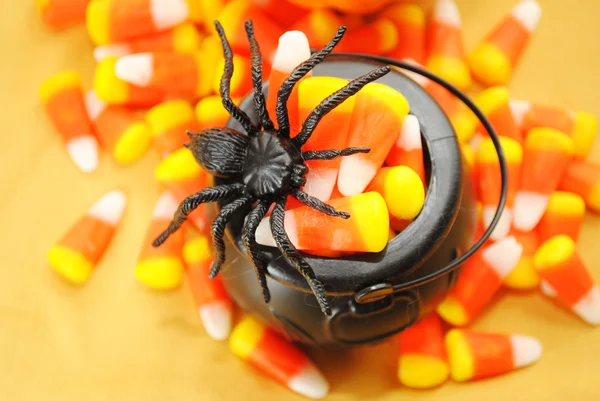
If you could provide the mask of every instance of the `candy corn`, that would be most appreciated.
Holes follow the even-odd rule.
[[[349,213],[351,217],[346,219],[326,215],[306,206],[302,206],[285,212],[285,230],[294,246],[298,249],[306,249],[338,251],[378,252],[384,249],[387,243],[389,228],[389,222],[388,211],[383,197],[376,192],[367,192],[355,196],[331,200],[326,202],[337,210]],[[256,239],[259,244],[270,246],[276,246],[267,217],[260,224],[256,232]]]
[[[47,257],[51,266],[58,274],[72,283],[79,284],[88,280],[105,252],[113,237],[116,228],[120,221],[125,208],[126,198],[122,191],[114,190],[107,193],[95,202],[88,210],[86,214],[77,221],[49,251]]]
[[[509,236],[496,242],[481,250],[465,262],[454,288],[443,302],[438,305],[437,311],[442,318],[449,323],[456,326],[464,326],[473,321],[480,311],[487,303],[501,286],[503,281],[519,262],[523,248],[514,237]]]
[[[559,189],[572,192],[581,196],[584,200],[588,208],[596,212],[600,212],[600,165],[584,161],[573,161],[568,165],[560,182]]]
[[[230,96],[246,96],[252,87],[251,68],[251,63],[249,58],[245,56],[235,55],[233,57],[234,74],[231,79],[230,86]],[[225,61],[221,57],[216,69],[219,73],[214,75],[211,83],[212,89],[215,93],[219,93],[221,80],[221,73],[224,69],[224,65]]]
[[[477,95],[474,100],[476,104],[489,120],[496,131],[498,135],[514,139],[519,142],[523,141],[521,132],[519,127],[514,119],[513,115],[509,106],[510,99],[508,90],[504,87],[497,86],[486,89]],[[479,124],[478,131],[487,136],[483,127]],[[475,120],[476,118],[474,114],[470,114]]]
[[[139,87],[157,89],[167,93],[188,97],[203,96],[211,92],[212,77],[209,73],[215,68],[206,62],[202,52],[192,54],[174,53],[142,53],[127,55],[119,59],[115,65],[115,72],[117,77],[124,81]]]
[[[398,335],[399,343],[398,377],[403,385],[413,388],[429,388],[437,386],[446,381],[449,375],[449,368],[446,359],[443,330],[441,321],[435,313],[432,313],[420,321],[407,328]]]
[[[428,28],[426,49],[428,55],[426,64],[429,70],[434,73],[447,80],[462,90],[467,89],[471,84],[471,79],[468,67],[465,60],[465,55],[463,45],[461,27],[462,23],[458,8],[453,0],[437,0],[433,13],[432,19]]]
[[[65,71],[54,75],[43,82],[40,87],[39,92],[44,107],[57,132],[61,135],[65,143],[66,150],[74,164],[84,173],[89,173],[96,170],[98,162],[98,144],[96,138],[93,134],[92,126],[85,109],[81,80],[79,74],[74,71]]]
[[[59,30],[67,28],[77,24],[85,22],[86,9],[90,0],[36,0],[37,10],[43,22],[49,27],[53,29]]]
[[[315,9],[305,16],[297,21],[290,29],[294,31],[298,31],[304,33],[307,37],[311,47],[320,48],[326,45],[331,39],[342,24],[342,21],[338,15],[332,9],[321,8],[323,9]]]
[[[451,378],[455,381],[462,382],[491,377],[510,372],[522,367],[528,366],[540,359],[542,354],[542,344],[536,339],[530,336],[498,334],[488,333],[462,329],[452,329],[446,334],[445,341],[449,361]]]
[[[556,129],[570,136],[573,140],[575,147],[575,157],[581,159],[585,158],[588,154],[593,144],[596,134],[598,125],[596,117],[589,113],[585,112],[568,110],[563,108],[544,105],[521,100],[511,100],[510,105],[515,119],[520,122],[521,128],[525,132],[538,127],[548,127]]]
[[[220,276],[210,279],[209,272],[212,261],[211,246],[207,237],[188,227],[186,241],[182,251],[190,286],[197,308],[200,317],[207,333],[212,338],[219,341],[224,340],[229,336],[232,326],[233,304],[223,286]]]
[[[583,320],[592,325],[600,325],[600,290],[587,270],[576,249],[574,240],[566,235],[557,235],[544,242],[535,254],[534,261],[538,273],[546,286],[552,289],[558,299],[568,307]]]
[[[398,38],[396,46],[389,52],[389,56],[398,60],[407,59],[411,59],[421,64],[425,62],[425,14],[422,8],[415,4],[392,4],[381,12],[382,16],[392,21],[396,28]]]
[[[555,190],[564,171],[573,155],[574,149],[573,142],[568,136],[561,132],[550,128],[535,128],[528,132],[524,147],[524,157],[519,188],[514,200],[514,224],[517,229],[524,231],[531,231],[537,224],[545,211],[551,193]]]
[[[146,123],[138,119],[133,112],[119,105],[107,105],[99,99],[93,90],[86,93],[85,102],[88,113],[100,140],[105,149],[109,151],[116,162],[122,165],[130,164],[140,159],[145,153],[149,147],[152,139],[150,130]]]
[[[378,83],[369,83],[355,95],[355,104],[352,115],[346,147],[369,147],[371,152],[342,157],[337,185],[341,193],[347,197],[361,193],[367,186],[383,163],[386,157],[402,129],[403,122],[409,111],[409,105],[405,98],[400,93],[388,86]]]
[[[424,184],[426,183],[423,155],[421,131],[418,119],[415,115],[408,115],[404,120],[400,133],[387,156],[385,161],[388,166],[399,166],[401,165],[408,166],[418,174]]]
[[[87,9],[86,18],[86,24],[90,38],[97,45],[103,45],[111,43],[117,43],[132,38],[144,36],[170,28],[187,20],[199,12],[196,1],[188,0],[91,0]]]
[[[500,198],[501,188],[501,184],[500,167],[497,152],[491,139],[487,138],[482,141],[477,153],[476,167],[478,176],[477,182],[478,186],[478,198],[481,202],[483,207],[482,214],[484,225],[487,228],[491,222],[496,212]],[[521,145],[516,140],[506,137],[500,137],[500,141],[504,154],[507,166],[507,199],[502,215],[491,236],[494,241],[505,237],[508,233],[510,229],[513,215],[512,208],[518,188],[523,157],[523,151]]]
[[[181,252],[183,244],[183,231],[179,230],[170,236],[168,241],[159,247],[153,247],[152,243],[169,224],[177,208],[178,204],[173,196],[168,192],[163,192],[157,201],[152,214],[152,220],[149,226],[143,243],[141,252],[135,270],[135,276],[140,283],[152,289],[171,289],[176,287],[181,283],[183,272],[183,263],[181,259]]]
[[[191,16],[194,22],[203,26],[204,30],[210,32],[214,29],[214,21],[217,20],[219,15],[225,6],[228,0],[195,0],[199,11]]]
[[[277,50],[269,76],[269,87],[267,97],[267,109],[271,118],[276,126],[278,126],[276,119],[276,107],[279,88],[295,67],[307,60],[310,56],[310,48],[308,40],[305,34],[299,31],[290,31],[283,34],[279,39]],[[290,124],[290,133],[293,135],[298,133],[301,127],[302,120],[299,119],[298,102],[299,91],[303,81],[296,85],[287,102],[288,116]],[[309,72],[308,77],[312,74]],[[342,131],[343,135],[347,134]]]
[[[311,361],[297,348],[291,343],[285,340],[254,318],[247,316],[237,325],[231,334],[229,342],[231,351],[237,356],[246,361],[266,375],[291,389],[291,390],[310,398],[319,399],[325,397],[330,389],[326,380]]]
[[[191,23],[185,23],[168,30],[159,32],[143,37],[136,37],[126,42],[110,44],[96,47],[93,53],[97,62],[109,56],[116,57],[121,57],[130,54],[149,52],[165,52],[188,53],[193,53],[199,50],[202,38],[197,28]]]
[[[165,156],[183,147],[183,145],[189,141],[186,131],[196,131],[197,127],[192,106],[187,102],[183,100],[172,100],[161,103],[148,111],[145,118],[151,132],[153,139],[153,143],[161,155]]]
[[[309,12],[306,8],[301,8],[286,0],[251,0],[251,2],[262,10],[270,18],[283,28],[288,28]]]
[[[396,47],[399,41],[399,37],[396,27],[392,21],[387,18],[380,18],[370,23],[363,24],[355,29],[350,31],[345,35],[343,40],[338,45],[336,50],[342,52],[351,52],[373,54],[378,54],[387,53]],[[364,38],[370,38],[367,40]]]
[[[398,166],[396,167],[387,167],[381,168],[367,188],[368,191],[375,191],[382,195],[385,201],[391,216],[404,220],[412,220],[419,214],[423,206],[425,198],[425,191],[423,183],[417,173],[409,167],[405,166]]]
[[[576,242],[583,222],[585,211],[585,203],[581,196],[571,192],[555,191],[551,196],[545,213],[536,228],[540,238],[540,242],[544,242],[553,236],[561,234],[567,235]]]
[[[310,138],[303,147],[303,151],[313,150],[344,149],[351,121],[351,117],[355,102],[354,97],[350,97],[322,118]],[[310,77],[300,82],[298,89],[298,116],[300,121],[304,121],[323,99],[345,86],[349,82],[340,78],[320,76],[318,77]],[[329,200],[336,183],[342,157],[331,160],[310,160],[305,163],[309,168],[307,175],[307,182],[304,188],[305,192],[323,201]]]
[[[221,96],[213,95],[202,98],[196,105],[195,112],[197,123],[197,129],[202,130],[202,129],[218,127],[224,127],[231,117],[230,115],[223,106]],[[235,104],[239,104],[239,98],[234,98],[233,100]]]
[[[523,232],[513,229],[509,234],[514,237],[523,249],[520,260],[516,266],[504,280],[504,286],[509,288],[521,290],[534,289],[539,285],[540,280],[533,263],[533,258],[540,242],[537,231]]]
[[[178,202],[182,202],[185,198],[198,192],[207,186],[208,179],[208,175],[198,164],[189,150],[185,148],[181,148],[168,156],[158,164],[155,170],[155,177],[162,186],[170,191]],[[208,228],[205,213],[205,206],[203,203],[193,212],[188,217],[196,226],[201,232]]]
[[[115,65],[118,60],[114,57],[105,57],[102,61],[97,64],[95,73],[93,86],[98,98],[109,104],[116,104],[134,107],[151,107],[165,100],[165,95],[162,91],[152,88],[143,88],[136,86],[124,81],[117,77],[115,69]]]
[[[326,2],[328,6],[344,13],[362,15],[369,14],[377,11],[384,7],[387,4],[394,0],[371,0],[367,1],[359,0],[327,0]],[[303,1],[306,3],[313,3],[313,0]]]
[[[540,20],[542,12],[541,8],[535,0],[521,0],[501,22],[493,28],[483,41],[469,54],[468,59],[469,66],[474,77],[485,85],[506,85],[509,81],[515,68]]]

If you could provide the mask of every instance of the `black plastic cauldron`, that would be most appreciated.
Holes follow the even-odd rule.
[[[303,279],[282,256],[276,248],[260,247],[264,257],[268,262],[268,284],[273,298],[268,305],[263,301],[255,273],[241,239],[241,228],[248,209],[242,210],[232,218],[228,227],[227,260],[220,273],[228,292],[241,308],[260,317],[271,327],[293,340],[313,345],[346,346],[376,342],[401,331],[434,309],[452,287],[461,262],[482,244],[494,227],[494,222],[484,237],[475,244],[476,209],[473,185],[469,182],[456,135],[446,115],[429,94],[415,82],[397,69],[377,81],[396,89],[404,95],[421,124],[428,189],[423,210],[411,224],[388,243],[387,247],[380,253],[366,253],[336,259],[306,255],[306,259],[326,288],[333,313],[329,318],[319,309],[316,299]],[[387,64],[399,64],[391,60],[369,56],[333,54],[313,70],[313,75],[334,76],[350,80],[382,65],[379,59]],[[250,95],[239,106],[249,114],[253,121],[258,121]],[[463,99],[489,128],[484,116],[462,95]],[[236,121],[230,120],[227,126],[243,131]],[[503,164],[503,153],[498,149],[502,168]],[[491,128],[490,134],[494,140],[496,135]],[[504,202],[502,197],[499,207],[500,212]],[[227,183],[217,179],[217,184]]]

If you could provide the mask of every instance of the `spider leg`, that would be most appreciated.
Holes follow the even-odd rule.
[[[289,117],[288,115],[287,102],[296,83],[316,66],[324,60],[327,55],[329,55],[342,38],[346,30],[346,26],[341,26],[335,35],[327,45],[321,50],[315,53],[307,60],[296,67],[284,81],[278,90],[278,94],[276,108],[276,114],[277,120],[279,137],[289,138],[290,134]]]
[[[221,78],[220,87],[220,93],[224,107],[234,119],[238,121],[246,131],[249,134],[257,132],[257,128],[253,124],[247,114],[235,105],[230,95],[230,84],[234,69],[233,62],[233,54],[231,48],[221,24],[217,21],[215,21],[215,25],[222,44],[225,61],[225,65],[223,74]]]
[[[368,148],[346,148],[341,150],[332,150],[312,151],[308,151],[302,152],[302,156],[304,160],[331,160],[341,156],[347,156],[352,155],[358,153],[367,153],[371,150]]]
[[[252,198],[248,196],[243,196],[243,197],[236,199],[230,203],[223,207],[213,222],[211,232],[213,243],[215,250],[215,257],[209,273],[209,277],[212,278],[216,277],[222,265],[225,261],[225,249],[224,236],[227,223],[230,218],[237,210],[251,202]]]
[[[255,267],[258,280],[260,284],[263,297],[265,302],[268,303],[271,297],[270,292],[267,286],[266,271],[267,273],[267,266],[263,259],[259,256],[258,247],[256,240],[256,230],[259,224],[267,212],[271,202],[265,201],[261,201],[248,215],[243,231],[242,237],[244,244],[250,253]]]
[[[326,204],[317,198],[310,195],[299,189],[292,190],[292,195],[299,201],[304,204],[318,211],[330,216],[336,217],[340,217],[346,219],[350,218],[350,214],[344,212],[340,212],[336,210],[331,206]]]
[[[153,243],[154,248],[160,246],[172,234],[179,229],[181,225],[185,222],[187,216],[201,204],[212,202],[226,198],[233,195],[240,194],[244,188],[243,184],[231,184],[227,185],[206,188],[197,193],[186,198],[179,206],[172,221],[166,230],[157,237]]]
[[[327,300],[325,288],[323,284],[317,279],[314,272],[308,263],[299,255],[297,250],[291,242],[284,228],[284,221],[285,205],[287,201],[287,196],[277,201],[270,218],[270,226],[276,243],[279,249],[286,258],[292,265],[305,279],[316,297],[321,309],[326,315],[330,316],[332,312]]]
[[[260,118],[264,130],[273,130],[274,126],[268,113],[264,95],[262,91],[262,59],[259,46],[254,35],[253,25],[251,20],[246,20],[245,28],[250,46],[250,50],[253,88],[254,90],[254,104]]]
[[[319,122],[322,118],[348,98],[355,94],[367,84],[376,80],[385,75],[391,71],[391,67],[387,66],[371,71],[351,81],[346,85],[323,100],[309,115],[303,123],[303,127],[300,133],[291,140],[299,148],[306,143],[316,128]]]

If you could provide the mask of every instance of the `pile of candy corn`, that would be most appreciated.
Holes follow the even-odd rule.
[[[453,0],[438,0],[428,13],[418,5],[390,0],[207,0],[38,0],[41,19],[52,29],[62,29],[85,22],[97,63],[92,90],[85,92],[77,71],[60,71],[41,84],[40,97],[74,164],[84,173],[96,171],[100,149],[108,151],[118,165],[132,164],[152,148],[161,156],[154,175],[163,191],[157,201],[137,266],[131,268],[140,284],[159,290],[175,289],[187,276],[204,328],[213,339],[229,341],[232,352],[291,389],[312,398],[323,398],[330,388],[318,369],[297,347],[248,314],[234,327],[234,306],[219,279],[208,279],[212,247],[203,206],[189,216],[190,222],[158,249],[150,242],[166,227],[181,200],[209,185],[211,180],[182,145],[188,140],[184,132],[224,125],[229,118],[217,93],[223,66],[222,50],[212,24],[216,18],[222,23],[235,53],[232,92],[237,101],[251,90],[249,51],[242,22],[252,18],[271,89],[279,87],[293,68],[310,56],[310,48],[322,47],[342,24],[349,30],[336,50],[378,54],[419,64],[468,92],[476,81],[485,89],[469,93],[499,133],[508,166],[508,196],[506,208],[488,243],[464,265],[454,289],[433,313],[398,335],[398,380],[407,387],[432,388],[449,380],[466,381],[499,375],[533,363],[542,356],[541,342],[526,335],[477,332],[468,328],[501,286],[524,290],[539,289],[591,325],[600,324],[600,291],[577,253],[576,242],[586,209],[600,212],[600,166],[585,160],[596,136],[597,120],[590,114],[512,98],[506,87],[541,17],[541,8],[535,0],[520,0],[469,54],[463,48],[460,13]],[[298,249],[330,257],[357,252],[378,252],[420,212],[425,197],[426,183],[419,122],[401,93],[374,82],[327,115],[306,145],[307,150],[340,149],[347,146],[370,147],[373,151],[329,161],[310,161],[306,192],[353,216],[347,220],[330,218],[291,201],[286,212],[286,231]],[[99,198],[47,254],[54,271],[73,283],[87,282],[107,249],[126,207],[126,196],[116,189]],[[444,89],[422,77],[406,72],[439,102],[456,131],[479,203],[479,235],[489,225],[500,196],[500,170],[493,144],[474,115]],[[307,76],[299,84],[287,103],[293,132],[321,100],[347,82],[339,78]],[[267,246],[275,246],[265,221],[258,227],[256,241]],[[270,90],[266,105],[274,117],[275,90]]]

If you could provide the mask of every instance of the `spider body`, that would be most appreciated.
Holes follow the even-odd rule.
[[[224,50],[225,66],[221,81],[220,91],[223,104],[232,117],[242,125],[246,133],[227,128],[209,128],[196,133],[189,132],[190,142],[187,146],[201,166],[215,176],[228,179],[229,184],[206,188],[186,198],[179,206],[170,225],[154,242],[153,246],[159,246],[184,223],[188,215],[202,203],[224,201],[224,205],[213,222],[211,231],[215,252],[215,256],[209,277],[215,277],[225,261],[224,235],[227,222],[235,212],[248,205],[254,205],[245,220],[242,236],[243,243],[251,257],[265,302],[269,302],[270,296],[266,278],[267,264],[263,259],[255,239],[255,231],[271,205],[275,204],[270,217],[270,226],[278,248],[291,265],[303,275],[316,297],[322,311],[327,315],[331,314],[324,285],[318,279],[312,269],[292,244],[284,229],[285,206],[289,195],[306,205],[328,215],[347,219],[351,215],[339,211],[302,191],[308,170],[305,160],[329,160],[342,156],[369,152],[367,148],[349,148],[338,150],[302,151],[302,147],[309,139],[321,118],[367,84],[376,80],[391,71],[388,66],[377,69],[357,78],[323,100],[311,113],[303,123],[301,131],[291,139],[289,119],[287,113],[287,101],[296,83],[325,58],[342,38],[346,28],[342,26],[329,44],[296,67],[278,90],[276,107],[277,129],[269,117],[262,89],[262,62],[258,44],[255,39],[251,21],[246,21],[246,30],[250,46],[254,95],[254,104],[260,119],[260,124],[254,124],[246,114],[233,103],[230,96],[230,82],[233,72],[232,52],[220,23],[215,22]]]

